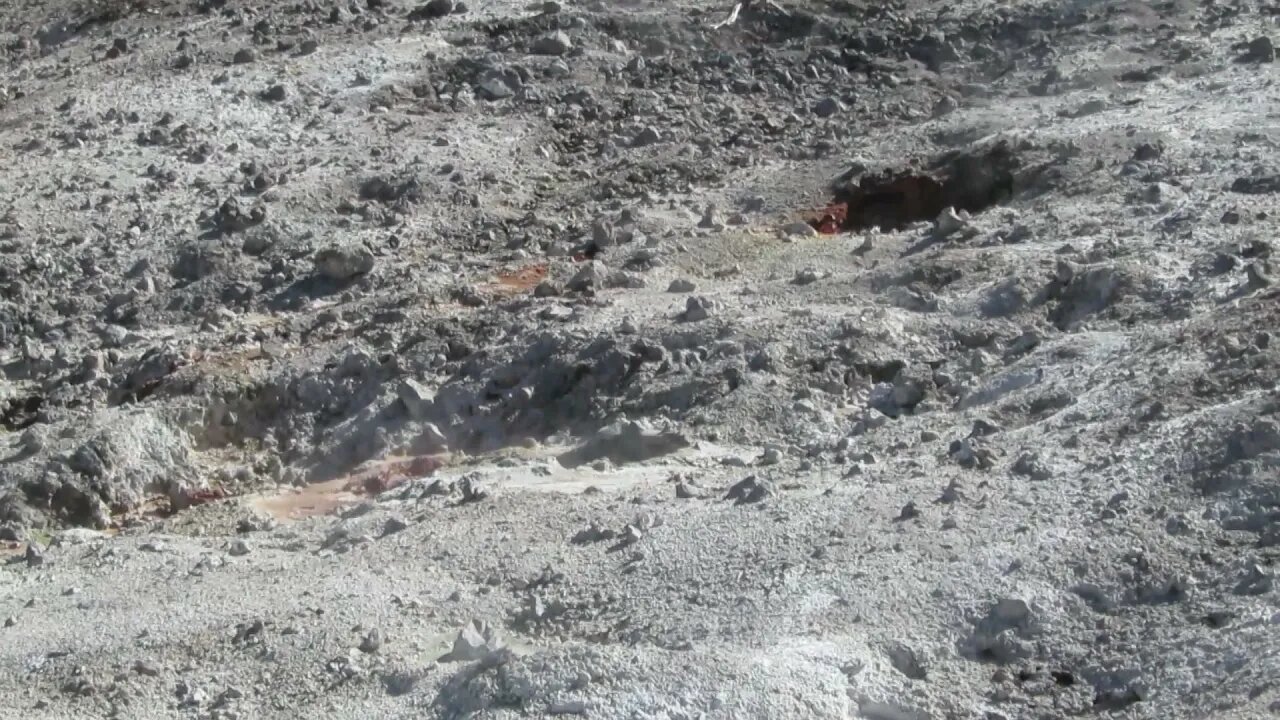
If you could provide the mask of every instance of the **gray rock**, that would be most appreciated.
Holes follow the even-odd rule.
[[[1036,453],[1024,453],[1016,460],[1011,469],[1013,473],[1038,481],[1048,480],[1054,476],[1052,472]]]
[[[288,90],[284,85],[276,84],[264,90],[260,95],[263,100],[271,102],[280,102],[285,100],[288,95]]]
[[[362,652],[368,654],[376,653],[383,646],[383,639],[381,631],[377,628],[373,628],[363,638],[358,648]]]
[[[773,494],[772,486],[766,481],[761,480],[754,476],[749,476],[730,487],[725,496],[725,500],[734,500],[736,505],[759,503]]]
[[[397,390],[398,399],[410,417],[416,420],[424,420],[430,417],[434,411],[436,398],[434,392],[424,385],[412,379],[404,379],[399,384]]]
[[[1133,154],[1133,159],[1138,161],[1145,162],[1152,161],[1160,158],[1163,153],[1163,146],[1160,142],[1152,143],[1143,142],[1137,146]]]
[[[643,539],[644,535],[644,531],[633,525],[627,524],[619,536],[619,543],[623,545],[633,545]]]
[[[671,281],[667,291],[671,293],[688,293],[696,290],[696,286],[691,280],[680,278]]]
[[[420,439],[436,451],[442,451],[448,449],[448,438],[435,423],[423,423],[420,429]]]
[[[30,454],[38,453],[45,448],[45,440],[37,428],[29,428],[20,437],[19,444],[23,451]]]
[[[228,551],[228,553],[233,556],[243,556],[250,553],[250,548],[246,542],[242,539],[236,539],[231,542]]]
[[[651,126],[644,127],[633,139],[631,143],[633,147],[644,147],[656,144],[663,141],[662,136],[657,129]]]
[[[478,83],[476,87],[476,94],[483,99],[491,101],[496,101],[512,97],[516,93],[503,80],[497,77],[489,77]]]
[[[567,34],[561,31],[556,31],[542,36],[535,40],[529,49],[533,54],[549,56],[563,56],[572,50],[573,46],[571,39]]]
[[[270,235],[262,233],[250,233],[245,236],[242,243],[241,249],[245,254],[255,256],[260,255],[265,252],[273,246],[275,241]]]
[[[818,271],[812,268],[806,268],[797,271],[793,279],[793,284],[801,286],[811,284],[819,280],[822,276]]]
[[[384,537],[400,532],[408,528],[410,525],[407,521],[397,516],[390,516],[384,523],[381,535]]]
[[[1170,535],[1179,536],[1189,534],[1192,530],[1192,526],[1186,515],[1179,513],[1174,513],[1167,518],[1165,524],[1165,530]]]
[[[1272,174],[1270,175],[1256,175],[1239,177],[1232,182],[1230,188],[1232,192],[1249,195],[1280,194],[1280,174]]]
[[[592,242],[598,247],[603,248],[612,246],[618,243],[618,234],[616,229],[608,218],[603,217],[595,219],[592,224]]]
[[[687,322],[696,322],[704,320],[710,317],[715,308],[714,302],[702,296],[694,296],[688,298],[686,302],[686,308],[682,316],[683,320]]]
[[[235,53],[232,60],[234,64],[249,64],[255,62],[258,58],[256,51],[252,48],[242,48]]]
[[[965,438],[951,442],[949,449],[949,456],[963,467],[973,469],[989,469],[993,463],[992,456],[989,450],[978,447],[974,438]]]
[[[851,436],[858,436],[879,428],[885,426],[889,421],[889,416],[884,413],[881,409],[873,407],[865,410],[854,424],[851,430]]]
[[[941,212],[935,221],[934,226],[934,233],[939,237],[947,237],[965,228],[968,223],[967,213],[963,215],[957,213],[954,208],[948,207]]]
[[[359,275],[366,274],[372,270],[375,263],[374,256],[366,249],[362,247],[332,246],[317,252],[314,259],[316,270],[324,277],[330,280],[340,282],[349,280]]]
[[[577,291],[600,289],[606,286],[610,273],[604,263],[598,260],[591,260],[584,265],[574,276],[567,285],[570,290]]]
[[[1253,289],[1260,289],[1272,286],[1276,281],[1270,270],[1269,263],[1264,259],[1259,259],[1249,264],[1245,268],[1246,278],[1248,286]]]
[[[950,96],[943,96],[934,106],[932,110],[932,117],[939,118],[946,116],[958,109],[959,105],[957,100]]]
[[[938,501],[945,504],[951,504],[960,501],[963,497],[959,483],[957,479],[953,478],[943,490]]]
[[[617,465],[644,461],[672,453],[690,445],[689,439],[683,433],[660,430],[640,421],[630,421],[609,426],[601,430],[591,439],[579,447],[560,455],[558,459],[562,466],[571,468],[592,463],[601,459],[607,459]]]
[[[1246,568],[1241,579],[1233,589],[1234,593],[1238,595],[1261,595],[1269,593],[1275,588],[1274,578],[1255,563],[1250,563]]]
[[[895,375],[892,384],[875,385],[870,400],[873,406],[889,417],[897,417],[906,413],[923,414],[938,409],[938,405],[929,399],[928,393],[934,386],[933,372],[929,366],[922,364],[908,364]]]
[[[647,286],[647,282],[642,275],[625,271],[617,271],[609,274],[605,287],[612,288],[641,289]]]
[[[542,319],[557,321],[567,321],[574,316],[574,312],[573,308],[561,305],[556,305],[544,309],[539,315]]]
[[[1275,61],[1276,55],[1274,44],[1270,37],[1266,36],[1259,36],[1248,43],[1244,54],[1239,57],[1240,62],[1262,63],[1270,63]]]
[[[461,502],[466,503],[480,502],[488,497],[488,492],[475,474],[470,474],[460,479],[458,486],[461,497]]]
[[[1003,627],[1015,628],[1025,626],[1031,619],[1031,610],[1025,601],[1017,598],[1001,598],[989,611],[988,620]]]
[[[1185,192],[1179,188],[1165,182],[1156,182],[1148,185],[1144,190],[1143,197],[1147,202],[1164,207],[1171,207],[1185,199]]]
[[[713,205],[708,205],[705,209],[703,214],[698,224],[698,228],[705,229],[723,230],[725,226],[719,215],[717,208]]]
[[[555,297],[561,294],[560,288],[553,282],[544,280],[537,285],[534,289],[534,297],[541,298]]]
[[[485,622],[473,620],[459,632],[450,652],[439,658],[439,662],[461,662],[484,661],[488,660],[505,649],[505,643],[498,635],[495,629]]]
[[[194,472],[190,437],[173,423],[149,411],[142,412],[113,408],[82,419],[77,437],[84,439],[64,456],[62,487],[53,498],[53,509],[77,524],[104,527],[111,521],[111,507],[131,508],[151,497],[166,496],[174,509],[187,508],[191,490],[204,480]],[[145,355],[128,377],[146,370],[146,377],[164,379],[174,366],[166,361],[167,353],[159,352],[153,356]],[[126,385],[146,387],[127,379]],[[158,367],[152,367],[152,361],[162,364]]]
[[[1037,631],[1032,611],[1024,600],[1013,598],[1002,598],[989,608],[987,615],[975,625],[974,632],[962,645],[962,652],[970,658],[998,664],[1009,664],[1033,655],[1034,649],[1028,641]]]
[[[812,112],[819,117],[824,118],[828,118],[842,112],[846,109],[844,105],[836,99],[828,96],[823,98],[813,105]]]
[[[551,78],[565,78],[571,75],[572,71],[564,61],[557,59],[549,64],[544,71],[546,75]]]
[[[441,18],[447,16],[455,11],[455,5],[454,0],[431,0],[418,8],[416,14],[428,18]]]

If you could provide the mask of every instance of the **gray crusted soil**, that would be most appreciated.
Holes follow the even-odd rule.
[[[730,3],[469,1],[15,0],[0,7],[0,594],[0,716],[65,718],[527,717],[662,718],[1258,718],[1280,711],[1280,614],[1274,582],[1280,549],[1280,325],[1280,110],[1274,5],[1250,2],[802,1]]]

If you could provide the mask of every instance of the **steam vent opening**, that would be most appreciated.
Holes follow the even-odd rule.
[[[899,231],[913,223],[934,220],[947,206],[974,214],[1010,200],[1014,192],[1014,175],[1018,161],[1007,145],[1003,143],[978,152],[953,152],[939,158],[923,170],[892,170],[867,176],[848,173],[836,182],[832,204],[812,224],[820,233],[829,234],[878,228],[883,231]]]

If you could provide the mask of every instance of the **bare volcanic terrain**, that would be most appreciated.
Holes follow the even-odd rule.
[[[600,720],[990,720],[1262,718],[1280,715],[1280,151],[1280,8],[1257,0],[742,0],[593,0],[7,0],[0,15],[0,718],[592,718]]]

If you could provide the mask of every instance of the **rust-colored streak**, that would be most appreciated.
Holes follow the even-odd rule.
[[[376,463],[362,471],[298,488],[290,488],[276,495],[255,499],[254,506],[281,521],[287,521],[330,514],[344,507],[359,502],[362,498],[381,494],[397,487],[410,480],[431,475],[445,464],[442,456],[417,456],[392,458]]]
[[[514,270],[498,274],[496,278],[496,284],[500,290],[513,294],[531,291],[548,276],[548,265],[544,263],[537,263]]]
[[[376,495],[392,489],[411,479],[430,475],[443,466],[443,461],[436,456],[421,456],[390,461],[351,478],[343,488],[350,492],[362,492],[368,495]]]
[[[829,235],[838,234],[845,226],[848,213],[848,203],[841,202],[832,204],[818,213],[816,217],[812,218],[809,222],[820,234]]]
[[[197,490],[189,494],[187,498],[189,506],[196,506],[224,499],[228,497],[228,493],[224,488],[218,487]]]

